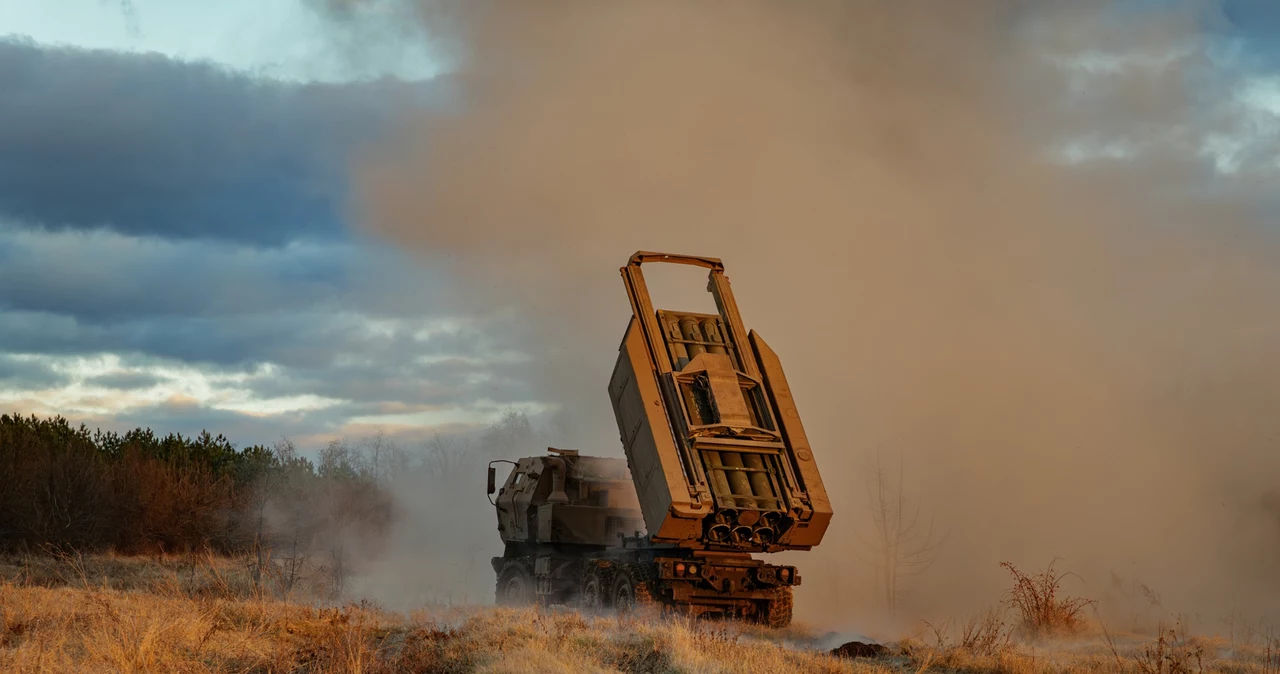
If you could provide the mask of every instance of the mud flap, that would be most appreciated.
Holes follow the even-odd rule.
[[[552,576],[551,557],[539,557],[535,559],[534,568],[535,592],[539,598],[553,594],[554,590],[554,585]]]

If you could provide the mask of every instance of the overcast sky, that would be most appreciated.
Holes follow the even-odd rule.
[[[482,423],[506,408],[542,409],[518,377],[524,357],[485,337],[483,316],[452,316],[442,300],[449,282],[405,255],[352,233],[345,216],[349,154],[360,144],[376,138],[394,104],[436,104],[438,65],[419,38],[357,45],[358,28],[337,28],[302,2],[59,1],[0,0],[0,178],[0,408],[23,413],[56,414],[115,429],[145,424],[163,432],[223,432],[240,444],[273,441],[284,433],[313,446],[333,435]],[[360,26],[381,27],[384,17],[371,15]]]
[[[58,414],[108,428],[150,426],[160,432],[223,432],[238,443],[271,442],[284,433],[313,446],[336,434],[359,435],[380,428],[421,431],[438,425],[483,423],[508,408],[546,410],[524,373],[534,357],[505,342],[496,326],[503,318],[462,311],[449,300],[451,280],[444,272],[360,234],[348,209],[350,159],[364,144],[378,140],[400,106],[449,106],[448,59],[417,26],[396,13],[403,3],[321,3],[298,0],[58,0],[0,0],[0,409],[25,413]],[[1265,130],[1280,116],[1280,4],[1269,0],[1225,0],[1230,26],[1218,29],[1210,43],[1227,91],[1247,102]],[[1250,137],[1201,138],[1216,171],[1230,173],[1250,158]],[[1056,150],[1069,161],[1101,155],[1122,157],[1133,148],[1085,140]],[[1103,54],[1078,55],[1081,69],[1113,67]],[[328,11],[362,11],[359,21],[334,22]]]

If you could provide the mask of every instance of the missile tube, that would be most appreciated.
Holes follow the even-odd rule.
[[[719,470],[724,466],[719,452],[713,450],[704,452],[711,469],[709,472],[717,498],[725,497],[726,498],[733,496],[729,483],[723,470]]]
[[[693,317],[685,317],[679,319],[679,326],[684,339],[692,341],[703,341],[704,338],[697,322]],[[705,347],[700,344],[692,343],[686,345],[687,354],[690,360],[706,351]]]
[[[738,470],[727,471],[727,477],[732,493],[736,497],[739,507],[756,507],[756,503],[753,497],[751,485],[746,472]],[[721,457],[724,466],[732,468],[745,468],[742,456],[739,452],[723,452]]]
[[[720,333],[718,322],[714,319],[704,319],[701,324],[702,330],[706,340],[714,344],[706,348],[708,352],[716,354],[725,354],[726,351],[723,345],[724,341]]]
[[[751,472],[747,474],[753,495],[760,499],[757,503],[763,505],[777,505],[776,497],[765,472]],[[765,469],[764,459],[759,454],[750,453],[742,455],[746,467],[762,471]]]
[[[690,358],[685,346],[683,343],[673,341],[670,345],[673,359],[676,364],[676,370],[682,370],[687,363],[689,362]],[[672,320],[669,326],[671,335],[682,335],[681,327],[678,321]]]

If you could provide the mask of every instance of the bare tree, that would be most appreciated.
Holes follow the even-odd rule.
[[[266,573],[274,580],[280,593],[288,597],[293,591],[310,559],[310,550],[315,533],[315,498],[311,463],[301,456],[291,439],[283,437],[271,448],[276,460],[276,468],[266,473],[261,484],[261,500],[256,504],[258,521],[255,545],[256,556],[254,577],[255,587],[263,581],[262,574]]]
[[[252,487],[252,514],[254,518],[252,547],[253,557],[251,572],[254,590],[261,593],[263,585],[263,574],[270,572],[272,546],[269,536],[267,512],[269,503],[273,495],[279,488],[279,483],[284,475],[283,471],[267,469],[261,473]],[[272,446],[272,454],[276,461],[281,463],[294,461],[297,456],[296,447],[288,437],[283,437]]]
[[[364,439],[361,444],[363,461],[375,482],[385,484],[408,468],[409,456],[398,444],[387,438],[383,430],[379,429],[373,437]]]
[[[933,564],[945,540],[936,538],[932,517],[925,527],[921,521],[921,503],[908,497],[904,488],[904,469],[901,463],[895,480],[890,476],[877,455],[868,471],[868,504],[875,530],[875,538],[869,545],[876,555],[872,563],[875,568],[877,591],[884,598],[886,610],[890,618],[895,618],[901,598],[905,593],[902,583],[904,578],[923,573]]]
[[[350,479],[370,475],[370,464],[368,456],[358,448],[353,448],[345,438],[334,438],[319,453],[320,462],[316,469],[321,477],[337,479]]]
[[[542,446],[542,435],[534,427],[525,413],[511,408],[504,412],[499,420],[490,424],[481,437],[480,442],[485,452],[495,458],[502,457],[524,456]]]
[[[421,458],[421,468],[425,470],[427,474],[435,478],[448,479],[455,477],[471,450],[471,439],[464,437],[442,435],[437,432],[423,444]]]

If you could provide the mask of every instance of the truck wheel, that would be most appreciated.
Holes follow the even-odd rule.
[[[761,603],[757,621],[771,628],[784,628],[789,626],[792,620],[793,600],[793,591],[791,587],[776,587],[774,591],[774,597]]]
[[[625,612],[654,604],[654,599],[651,587],[646,576],[639,565],[633,564],[627,564],[618,570],[613,581],[610,596],[611,602],[614,608],[621,612]]]
[[[513,560],[505,563],[501,572],[498,577],[496,588],[496,603],[500,605],[514,606],[532,604],[534,597],[534,581],[533,576],[527,564]]]
[[[589,564],[584,570],[579,597],[581,606],[588,610],[597,610],[609,607],[611,596],[609,591],[610,583],[610,575],[607,568],[596,564]]]

